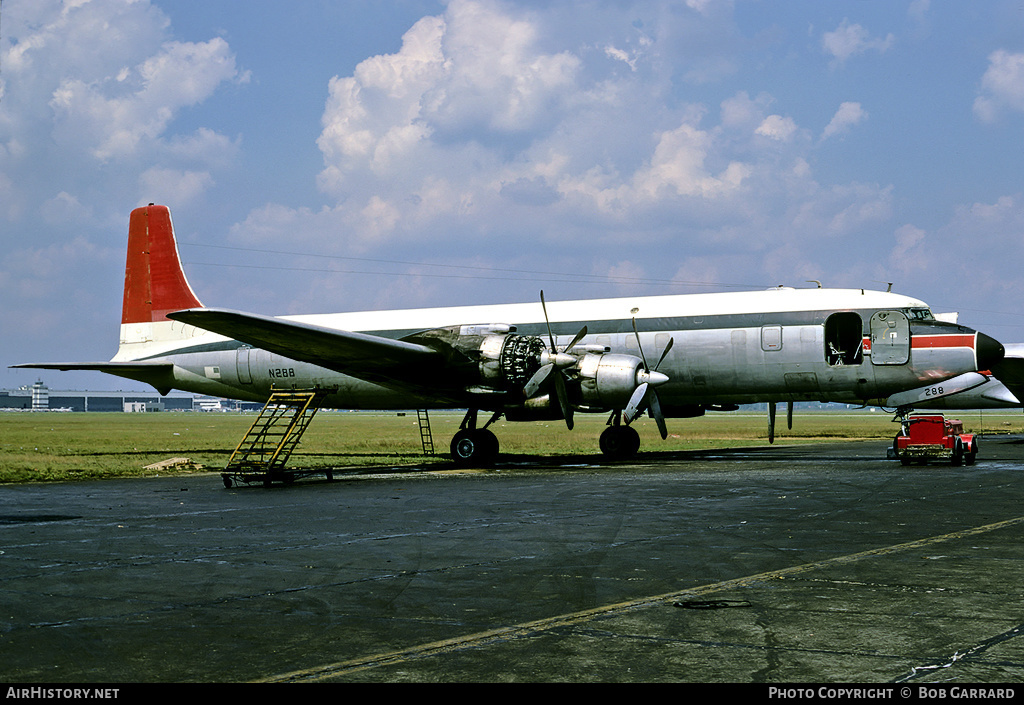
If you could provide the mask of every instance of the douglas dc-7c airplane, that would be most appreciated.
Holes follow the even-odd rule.
[[[634,454],[640,439],[630,424],[646,411],[666,438],[665,417],[699,417],[709,410],[731,410],[742,404],[769,402],[771,440],[776,403],[815,400],[903,408],[980,386],[1005,351],[995,339],[961,325],[937,320],[925,303],[906,296],[860,289],[780,288],[754,292],[677,295],[552,302],[494,305],[273,317],[202,306],[182,271],[168,208],[151,204],[134,210],[130,218],[120,346],[110,362],[23,364],[18,368],[96,370],[150,384],[163,394],[173,389],[244,400],[265,401],[274,389],[329,389],[324,407],[355,409],[468,409],[450,448],[455,462],[467,465],[493,462],[499,442],[487,427],[502,415],[510,421],[563,420],[571,430],[574,412],[608,413],[608,426],[599,439],[602,451],[615,458]],[[479,411],[491,414],[486,424],[476,423]]]

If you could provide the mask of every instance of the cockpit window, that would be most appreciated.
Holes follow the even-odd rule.
[[[905,313],[911,321],[934,321],[935,319],[930,309],[926,308],[907,309]]]

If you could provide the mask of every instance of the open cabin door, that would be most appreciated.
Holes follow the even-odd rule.
[[[871,348],[871,362],[876,365],[900,365],[905,364],[910,360],[911,338],[909,320],[905,314],[899,311],[878,311],[870,318]]]
[[[859,365],[863,362],[864,333],[862,317],[854,311],[832,313],[827,319],[824,327],[826,360],[830,366]]]

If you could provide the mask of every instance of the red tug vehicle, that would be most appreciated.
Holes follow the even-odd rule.
[[[894,439],[893,450],[904,466],[916,462],[925,464],[932,460],[948,461],[954,466],[974,464],[978,451],[978,439],[975,434],[964,433],[961,420],[947,419],[942,414],[913,414],[901,420],[901,433]]]

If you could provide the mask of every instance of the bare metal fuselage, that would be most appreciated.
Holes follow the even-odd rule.
[[[579,344],[606,347],[611,353],[640,354],[629,313],[636,311],[640,345],[647,358],[657,359],[673,338],[675,343],[659,368],[670,380],[657,390],[667,416],[688,416],[697,408],[774,401],[814,400],[883,405],[892,393],[927,385],[978,367],[978,334],[966,327],[934,320],[913,320],[928,310],[922,302],[899,295],[857,290],[771,290],[753,293],[639,298],[549,304],[557,345],[564,345],[583,324],[589,331]],[[199,393],[257,401],[265,400],[274,389],[318,387],[333,390],[325,405],[338,408],[404,409],[473,406],[471,397],[461,398],[457,389],[436,396],[378,385],[194,329],[190,339],[154,356],[151,346],[145,359],[173,362],[173,387]],[[538,306],[529,304],[294,317],[302,322],[394,338],[406,336],[429,325],[510,323],[520,335],[546,335]],[[132,350],[131,340],[122,340],[122,353]],[[616,319],[610,309],[628,313]],[[667,314],[643,318],[647,311]]]

